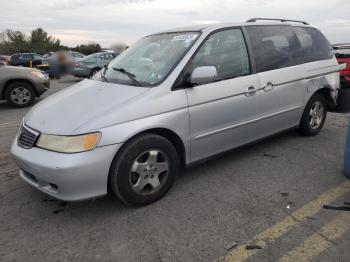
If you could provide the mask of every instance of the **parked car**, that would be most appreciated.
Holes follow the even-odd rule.
[[[53,197],[67,201],[87,199],[105,195],[108,188],[124,202],[133,205],[146,205],[161,198],[171,187],[180,165],[189,166],[218,154],[291,128],[297,128],[303,134],[309,136],[318,134],[322,128],[329,108],[335,109],[339,83],[339,72],[343,67],[337,63],[330,44],[320,31],[304,22],[259,22],[255,18],[243,23],[233,23],[193,26],[166,31],[143,38],[125,51],[91,79],[86,79],[46,99],[32,108],[24,118],[21,128],[12,145],[11,152],[20,169],[20,176],[32,186]]]
[[[23,107],[31,105],[35,101],[35,97],[38,97],[42,94],[48,90],[50,85],[48,77],[43,74],[39,70],[31,68],[18,67],[10,66],[0,66],[0,100],[7,100],[10,105],[17,107]]]
[[[10,61],[10,65],[15,66],[16,66],[31,67],[29,66],[36,67],[38,64],[39,66],[42,62],[42,56],[39,55],[35,53],[17,53],[19,54],[15,54],[11,55]]]
[[[96,72],[100,71],[104,66],[108,65],[109,62],[113,60],[116,56],[113,52],[98,52],[100,53],[95,53],[88,56],[87,56],[74,64],[71,70],[71,74],[77,77],[89,77],[93,76]]]
[[[4,55],[0,55],[0,65],[8,65],[10,61],[10,56]]]
[[[350,178],[350,123],[348,123],[346,138],[346,140],[343,161],[343,171],[346,177]]]
[[[70,51],[65,51],[65,55],[67,56],[67,60],[72,64],[75,62],[80,60],[84,58],[86,56],[78,52]],[[50,52],[48,53],[47,53],[43,56],[42,63],[44,65],[49,65],[56,62],[57,58],[57,52]]]
[[[334,49],[335,55],[339,63],[340,64],[344,63],[346,64],[346,68],[340,72],[341,76],[341,82],[342,86],[345,86],[350,87],[350,44],[347,45],[345,44],[341,45],[334,46]]]

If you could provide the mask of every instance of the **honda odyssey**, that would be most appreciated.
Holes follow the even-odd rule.
[[[287,20],[257,22],[265,19],[251,19],[244,23],[236,23],[193,26],[166,31],[144,37],[112,61],[94,76],[49,97],[32,108],[25,117],[12,146],[11,152],[20,169],[20,176],[28,183],[45,193],[59,199],[70,201],[93,198],[107,194],[108,189],[116,195],[125,203],[133,205],[144,205],[160,199],[170,188],[181,165],[188,166],[226,151],[294,127],[307,136],[316,135],[322,129],[328,109],[337,110],[339,82],[339,71],[345,67],[338,64],[330,44],[321,32],[304,22]]]

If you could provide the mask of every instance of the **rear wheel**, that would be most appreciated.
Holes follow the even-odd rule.
[[[9,104],[16,107],[25,107],[30,105],[34,103],[35,97],[35,92],[32,86],[27,83],[23,82],[16,82],[12,83],[8,86],[7,87],[5,91],[5,97]]]
[[[177,152],[171,142],[161,136],[153,134],[144,134],[127,143],[113,161],[109,176],[109,185],[112,190],[124,203],[132,205],[145,205],[153,202],[161,198],[170,188],[178,171],[179,163]]]
[[[318,93],[315,93],[310,99],[308,103],[305,108],[299,127],[299,131],[304,135],[310,136],[318,134],[322,128],[324,124],[326,118],[327,112],[327,108],[325,99],[323,95]]]

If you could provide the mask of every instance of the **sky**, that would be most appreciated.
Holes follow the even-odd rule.
[[[143,36],[170,28],[199,24],[203,24],[219,22],[242,22],[253,17],[268,17],[304,20],[317,27],[323,32],[332,43],[350,42],[350,0],[344,0],[178,0],[172,1],[168,0],[9,0],[0,0],[0,32],[6,29],[19,30],[27,33],[36,28],[41,27],[50,34],[61,40],[62,44],[70,46],[87,43],[91,41],[99,43],[107,49],[114,43],[122,42],[130,45]]]

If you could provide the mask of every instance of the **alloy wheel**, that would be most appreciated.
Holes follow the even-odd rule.
[[[31,94],[29,90],[23,87],[17,87],[12,90],[10,96],[11,94],[11,100],[15,103],[19,105],[23,105],[28,103],[32,99]]]
[[[310,126],[312,129],[316,129],[319,128],[322,122],[324,115],[324,108],[321,102],[317,101],[312,105],[312,106],[309,113],[309,122]]]
[[[168,178],[169,166],[169,161],[167,156],[162,152],[158,150],[148,150],[137,157],[132,164],[129,176],[129,181],[131,185],[133,190],[137,193],[143,195],[147,195],[152,194],[159,190]]]

